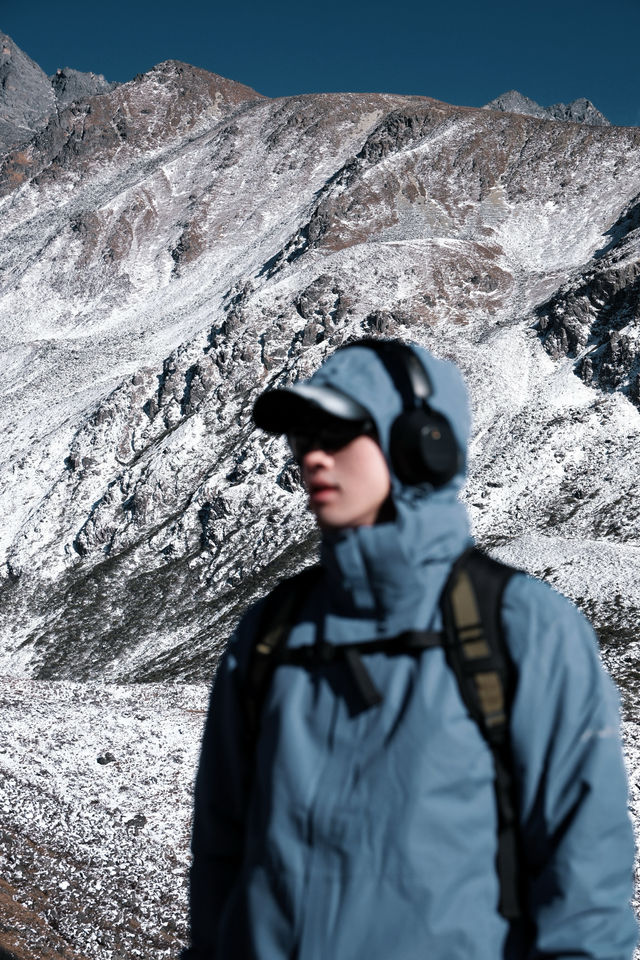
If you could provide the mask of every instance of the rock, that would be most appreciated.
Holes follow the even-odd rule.
[[[76,101],[100,94],[109,92],[117,87],[118,83],[106,81],[103,75],[98,75],[91,72],[81,72],[68,67],[57,69],[55,74],[49,78],[59,107],[63,108]]]
[[[130,829],[137,834],[146,824],[148,822],[146,817],[141,812],[129,820],[125,822],[125,826]]]
[[[547,118],[548,115],[546,110],[533,100],[515,90],[510,90],[484,105],[482,109],[524,114],[540,118]]]
[[[554,359],[564,355],[576,358],[576,372],[587,384],[610,390],[619,390],[638,406],[637,378],[640,374],[640,204],[636,200],[618,219],[609,232],[615,237],[615,242],[603,250],[584,271],[558,290],[553,297],[537,309],[538,329],[547,350]],[[586,347],[589,351],[586,356],[578,356]]]
[[[546,108],[546,114],[556,119],[572,122],[577,122],[592,126],[610,126],[610,123],[604,115],[586,98],[579,98],[566,105],[562,103],[555,104]]]

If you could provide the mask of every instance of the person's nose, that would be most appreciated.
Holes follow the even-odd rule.
[[[333,459],[332,454],[324,450],[319,446],[314,446],[303,455],[302,462],[303,474],[311,474],[320,469],[326,468],[332,465]]]

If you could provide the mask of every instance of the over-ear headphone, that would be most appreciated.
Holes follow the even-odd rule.
[[[397,340],[382,340],[365,338],[344,345],[340,350],[361,347],[371,350],[380,358],[402,399],[403,409],[391,426],[389,455],[394,472],[403,483],[411,485],[429,482],[435,487],[444,485],[463,468],[463,455],[447,418],[429,406],[428,399],[433,392],[428,373],[416,353],[407,345]]]

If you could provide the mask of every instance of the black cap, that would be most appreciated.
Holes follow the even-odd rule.
[[[316,385],[305,381],[290,387],[265,391],[257,400],[253,409],[253,418],[256,425],[266,431],[273,433],[294,433],[320,417],[327,416],[355,423],[371,421],[371,417],[366,408],[340,391],[327,385]]]

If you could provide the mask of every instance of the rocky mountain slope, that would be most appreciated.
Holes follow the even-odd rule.
[[[468,499],[478,537],[569,590],[608,632],[626,629],[639,606],[639,586],[626,570],[637,549],[637,359],[636,206],[640,186],[639,129],[597,127],[452,106],[424,98],[371,95],[317,95],[269,101],[246,87],[172,61],[131,82],[58,111],[27,145],[7,154],[0,165],[2,211],[0,315],[6,360],[2,404],[3,669],[42,677],[205,678],[241,609],[279,575],[307,558],[315,535],[303,511],[304,498],[284,445],[250,429],[252,399],[266,386],[308,374],[334,346],[360,333],[403,334],[459,361],[468,376],[475,402],[476,424]],[[589,356],[559,361],[574,350],[575,304]],[[630,463],[622,474],[609,464]]]
[[[2,830],[0,834],[0,960],[136,960],[176,956],[186,937],[186,891],[192,779],[206,703],[206,690],[187,686],[153,685],[123,687],[20,681],[3,682],[0,694],[5,735],[0,749]]]
[[[551,581],[577,600],[600,628],[606,662],[623,687],[633,810],[640,814],[640,737],[633,703],[638,668],[639,560],[638,221],[640,129],[597,126],[391,95],[318,95],[270,100],[241,85],[181,63],[167,62],[115,89],[78,98],[33,120],[32,136],[0,157],[0,334],[4,361],[0,389],[0,689],[7,733],[0,749],[0,807],[3,813],[0,946],[22,959],[70,957],[110,960],[174,956],[185,932],[185,886],[190,789],[206,697],[205,680],[242,609],[279,577],[312,559],[316,535],[306,515],[298,474],[283,442],[252,430],[249,411],[259,390],[309,374],[336,345],[361,334],[404,335],[461,364],[471,387],[475,413],[467,501],[476,535],[488,548]],[[104,680],[161,680],[129,688]]]

